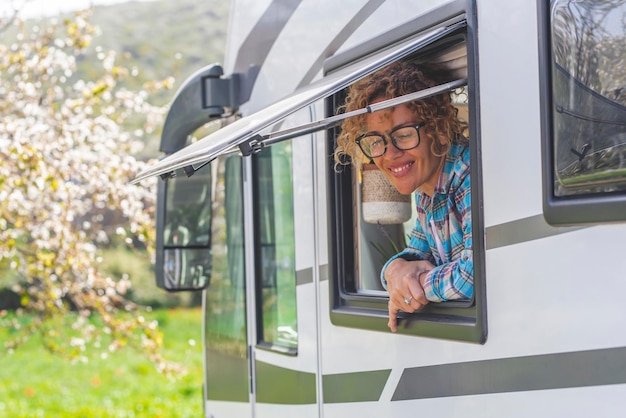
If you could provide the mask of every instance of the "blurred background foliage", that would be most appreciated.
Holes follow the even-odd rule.
[[[223,62],[226,40],[230,0],[157,0],[159,1],[122,3],[108,6],[99,6],[94,10],[92,22],[100,28],[103,35],[97,39],[97,43],[105,49],[115,50],[123,54],[125,66],[139,69],[138,76],[130,80],[127,87],[137,91],[147,81],[164,79],[170,76],[174,78],[173,90],[161,92],[156,104],[166,104],[172,99],[175,91],[189,76],[204,66],[217,62]],[[139,157],[152,158],[157,156],[161,130],[146,138],[146,146]],[[78,59],[77,78],[88,79],[94,76],[92,67],[87,59]]]
[[[160,105],[167,105],[186,78],[206,65],[223,61],[226,38],[230,0],[181,0],[176,1],[158,0],[145,2],[130,2],[94,6],[89,21],[100,30],[92,42],[77,59],[77,68],[72,78],[76,80],[98,79],[102,69],[95,63],[96,47],[117,52],[120,64],[134,71],[136,75],[122,79],[119,84],[133,91],[142,89],[144,85],[154,80],[170,79],[172,83],[169,89],[159,91],[153,101]],[[130,278],[132,285],[126,297],[135,303],[153,308],[170,307],[198,306],[201,302],[201,293],[167,293],[155,287],[154,280],[154,269],[148,252],[140,248],[131,249],[118,240],[113,239],[108,244],[99,244],[104,272],[117,279],[127,274]],[[20,297],[10,289],[18,278],[6,261],[0,260],[0,310],[20,307]],[[145,146],[139,153],[138,158],[145,160],[159,156],[160,128],[144,135]],[[25,20],[24,25],[28,28],[38,25],[45,26],[50,17]],[[10,28],[0,34],[0,42],[8,42],[16,36],[16,28]],[[140,122],[131,117],[127,121],[126,131],[133,131]],[[104,218],[114,227],[116,218]]]
[[[109,200],[94,213],[84,214],[68,222],[81,236],[80,225],[92,224],[85,228],[85,237],[98,228],[108,235],[107,239],[96,240],[97,278],[106,280],[108,286],[96,290],[116,293],[116,285],[130,281],[131,286],[119,294],[140,308],[126,311],[122,305],[116,307],[104,306],[98,315],[85,315],[82,327],[89,332],[92,326],[105,331],[89,345],[77,325],[84,316],[57,294],[42,303],[65,305],[56,312],[45,308],[38,312],[25,309],[35,298],[28,292],[53,276],[40,274],[45,271],[61,271],[67,283],[89,283],[83,275],[65,274],[73,268],[71,260],[53,270],[63,250],[82,252],[72,241],[50,251],[45,251],[45,242],[36,254],[43,267],[32,277],[27,277],[15,267],[17,261],[28,258],[11,252],[11,247],[29,248],[28,244],[42,239],[24,235],[23,219],[44,218],[41,213],[19,213],[0,201],[0,232],[19,230],[13,243],[1,242],[8,257],[0,260],[0,416],[22,417],[43,416],[118,417],[134,416],[193,417],[201,415],[203,370],[202,335],[202,312],[194,307],[200,305],[202,293],[168,293],[156,288],[149,244],[138,239],[119,203]],[[150,100],[157,106],[166,106],[187,77],[206,65],[223,61],[230,0],[159,0],[146,2],[131,2],[96,7],[88,14],[89,24],[99,28],[90,44],[74,56],[77,66],[67,73],[70,79],[61,86],[50,80],[48,90],[33,93],[41,95],[40,103],[30,102],[29,106],[52,110],[66,106],[71,117],[82,116],[84,105],[68,106],[68,100],[56,102],[54,96],[46,93],[81,84],[94,96],[126,88],[130,92],[157,92]],[[99,146],[104,147],[99,159],[123,156],[122,143],[140,132],[145,147],[132,155],[142,162],[159,156],[160,129],[145,130],[139,115],[130,114],[119,129],[113,116],[107,129],[101,129],[102,138],[117,138],[112,147],[98,143],[100,137],[92,137],[89,150],[94,155]],[[37,172],[34,165],[27,172],[14,169],[0,148],[0,166],[9,177],[0,172],[0,193],[11,194],[10,182],[42,191],[33,198],[33,207],[45,207],[36,203],[41,199],[51,199],[52,204],[69,205],[72,193],[64,200],[46,194],[46,187],[35,187]],[[12,102],[6,98],[2,123],[7,134],[0,137],[0,145],[29,144],[29,136],[14,139],[6,125],[13,122],[26,124],[25,119],[8,112]],[[54,128],[42,129],[38,148],[30,151],[31,160],[52,166],[55,161],[47,154],[43,159],[39,149],[49,150],[45,138],[54,138]],[[21,33],[45,33],[53,20],[47,18],[24,20]],[[48,188],[62,188],[67,184],[80,184],[76,178],[90,179],[78,170],[66,179],[40,178]],[[19,27],[9,27],[0,34],[0,46],[19,45]],[[15,346],[11,344],[23,329],[39,321],[46,326]],[[113,179],[119,167],[99,168],[99,160],[85,165],[88,171]],[[109,86],[102,74],[106,59],[96,57],[115,50],[115,67],[109,70]],[[0,74],[3,78],[0,96],[11,92],[10,64],[4,63]],[[162,357],[180,366],[178,375],[166,373]],[[72,13],[55,19],[68,30],[76,16]],[[57,345],[66,345],[70,362],[60,361]],[[71,88],[55,96],[81,103],[80,95],[69,97]],[[140,350],[117,350],[132,344],[133,337],[148,345],[134,344]],[[92,101],[96,113],[104,109],[108,102]],[[23,73],[13,79],[30,83],[29,75]],[[66,120],[47,114],[38,121]],[[115,71],[130,71],[130,77],[116,77]],[[20,49],[4,54],[20,58]],[[80,142],[84,138],[67,134],[66,138]],[[71,161],[60,146],[55,152]],[[65,291],[61,288],[39,286],[44,290]],[[65,40],[48,45],[68,46]],[[56,127],[62,132],[68,127],[62,123]],[[154,232],[139,231],[144,237]],[[159,373],[168,379],[155,379]],[[85,286],[83,292],[93,292]],[[97,350],[84,350],[88,346]]]

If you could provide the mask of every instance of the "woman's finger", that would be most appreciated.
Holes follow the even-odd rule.
[[[389,317],[388,326],[392,332],[396,332],[397,330],[397,315],[398,311],[392,301],[390,301],[388,305]]]

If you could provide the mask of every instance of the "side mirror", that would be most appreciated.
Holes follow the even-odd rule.
[[[212,192],[213,188],[212,181],[211,164],[207,164],[190,177],[183,175],[172,178],[166,181],[160,180],[157,195],[156,279],[157,286],[168,291],[199,290],[207,288],[209,284],[212,264],[211,249]]]

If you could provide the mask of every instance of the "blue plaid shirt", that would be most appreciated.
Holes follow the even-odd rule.
[[[458,299],[467,299],[473,297],[473,277],[472,227],[471,204],[469,147],[461,145],[453,145],[447,154],[441,175],[432,197],[417,190],[415,194],[417,221],[411,235],[409,246],[386,262],[381,272],[381,281],[386,290],[387,286],[384,274],[388,265],[397,258],[409,260],[427,260],[437,267],[427,273],[424,289],[426,297],[429,301],[436,302]]]

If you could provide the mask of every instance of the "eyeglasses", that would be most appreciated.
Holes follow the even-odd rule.
[[[375,158],[383,156],[387,149],[388,140],[384,137],[388,136],[392,144],[399,150],[405,151],[418,147],[421,141],[419,129],[426,124],[423,122],[417,124],[400,126],[395,128],[387,135],[376,133],[367,133],[357,138],[355,142],[360,148],[364,155],[369,158]]]

